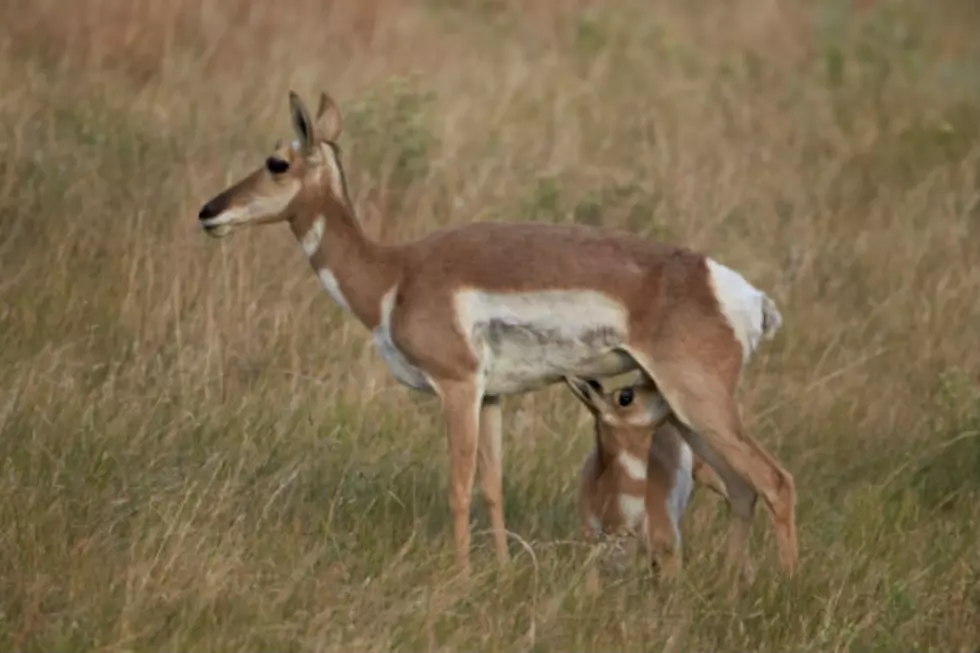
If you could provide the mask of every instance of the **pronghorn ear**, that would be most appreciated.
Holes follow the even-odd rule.
[[[641,373],[640,378],[633,384],[637,388],[648,389],[659,393],[659,388],[655,381],[645,373]]]
[[[320,137],[332,142],[337,140],[340,135],[342,128],[342,118],[341,113],[335,101],[325,92],[321,92],[319,100],[319,105],[316,114],[317,133]]]
[[[602,395],[602,388],[600,384],[593,379],[584,379],[576,376],[571,377],[565,376],[564,380],[573,393],[591,412],[596,413],[600,412],[604,402]]]
[[[291,90],[289,96],[291,115],[294,130],[299,140],[302,151],[305,154],[309,152],[316,138],[313,122],[305,105],[297,93]]]

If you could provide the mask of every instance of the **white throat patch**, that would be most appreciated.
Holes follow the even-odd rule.
[[[641,481],[647,479],[647,462],[627,451],[622,451],[617,455],[617,460],[625,473],[633,480]]]
[[[323,287],[337,305],[344,311],[350,311],[350,307],[341,289],[338,281],[330,269],[324,268],[316,271]]]
[[[304,235],[300,242],[304,252],[308,258],[313,256],[319,250],[325,229],[325,219],[323,215],[318,215],[315,219],[309,230]]]

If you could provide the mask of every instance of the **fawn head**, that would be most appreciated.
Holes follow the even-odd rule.
[[[574,394],[594,416],[597,434],[603,446],[611,449],[636,448],[646,450],[655,430],[671,416],[672,410],[653,381],[645,377],[638,383],[606,393],[598,380],[575,377],[565,377],[565,381]]]
[[[207,234],[214,237],[222,237],[241,226],[272,223],[290,220],[296,215],[303,203],[320,198],[324,190],[329,198],[346,206],[350,205],[337,140],[341,132],[342,122],[341,113],[332,98],[322,91],[317,112],[313,118],[296,92],[289,91],[289,104],[296,140],[288,144],[278,143],[262,165],[205,203],[199,212],[200,224]]]

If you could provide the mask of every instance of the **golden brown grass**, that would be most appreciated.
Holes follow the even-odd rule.
[[[0,7],[0,634],[1,650],[671,650],[974,650],[980,643],[980,83],[978,18],[970,3],[847,2],[529,2],[522,11],[504,0],[325,2],[15,0]],[[516,535],[511,568],[497,571],[486,533],[474,537],[474,577],[454,577],[447,499],[445,441],[437,403],[396,385],[370,347],[368,334],[325,297],[285,227],[249,231],[217,244],[198,232],[195,213],[204,200],[259,161],[277,137],[288,136],[286,90],[333,92],[346,114],[345,156],[359,214],[370,233],[388,240],[411,238],[439,225],[491,218],[603,223],[706,250],[776,296],[787,322],[754,360],[740,393],[749,427],[795,473],[799,491],[801,573],[789,582],[776,573],[772,532],[760,510],[752,546],[760,576],[741,598],[730,602],[719,579],[726,510],[711,495],[699,494],[686,521],[687,571],[680,586],[667,592],[642,574],[609,577],[600,597],[582,586],[590,552],[578,542],[574,509],[575,471],[590,444],[586,416],[561,387],[505,402],[505,517]],[[487,524],[478,498],[475,530]]]

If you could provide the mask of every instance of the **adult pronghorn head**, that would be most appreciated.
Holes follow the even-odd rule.
[[[200,209],[199,220],[206,233],[214,237],[225,236],[239,226],[271,223],[291,220],[303,204],[320,195],[349,206],[346,183],[336,140],[340,134],[342,125],[341,113],[333,100],[325,92],[321,92],[318,110],[312,119],[304,103],[294,91],[289,92],[289,103],[296,140],[288,144],[278,143],[273,153],[267,157],[263,165],[210,200]]]

